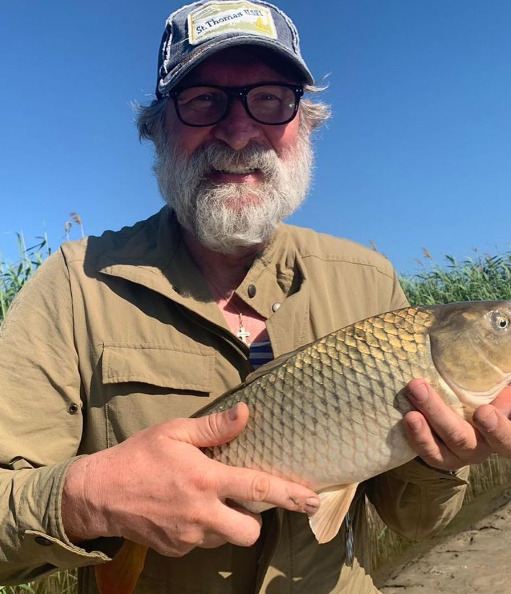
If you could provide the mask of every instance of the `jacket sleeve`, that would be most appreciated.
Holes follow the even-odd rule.
[[[80,396],[81,385],[73,336],[72,303],[67,269],[62,254],[58,252],[46,261],[16,297],[0,329],[0,482],[0,583],[5,585],[28,581],[55,570],[97,563],[109,558],[99,551],[91,552],[71,544],[65,534],[60,513],[61,493],[67,468],[75,460],[82,433],[82,404]]]
[[[367,494],[384,523],[400,535],[410,540],[418,540],[441,531],[452,519],[461,508],[468,483],[469,466],[452,473],[431,468],[417,458],[404,465],[382,474],[369,481],[367,487]]]

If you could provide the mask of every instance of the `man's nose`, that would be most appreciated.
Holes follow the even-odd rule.
[[[230,146],[235,150],[242,150],[250,141],[263,137],[262,125],[250,117],[240,99],[234,99],[229,114],[214,127],[213,134],[215,138],[224,142]]]

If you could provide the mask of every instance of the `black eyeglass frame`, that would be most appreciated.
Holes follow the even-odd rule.
[[[304,88],[302,85],[279,82],[265,82],[241,87],[223,86],[211,84],[196,84],[177,87],[168,92],[165,96],[173,100],[178,118],[184,125],[195,127],[203,127],[214,126],[224,119],[229,115],[233,103],[235,99],[240,99],[248,115],[255,121],[264,125],[275,126],[284,125],[290,122],[295,118],[299,108],[300,101],[304,94]],[[223,91],[227,96],[227,102],[223,115],[212,123],[204,124],[192,124],[183,119],[180,112],[178,101],[178,95],[183,91],[193,88],[199,88],[201,87],[211,88]],[[287,88],[294,92],[295,102],[294,108],[291,116],[282,122],[274,123],[269,123],[258,119],[252,114],[248,105],[247,98],[248,93],[255,88],[266,86],[279,86]]]

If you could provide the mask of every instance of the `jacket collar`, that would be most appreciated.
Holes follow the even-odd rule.
[[[139,284],[166,297],[219,326],[226,329],[227,325],[219,309],[211,296],[205,280],[190,255],[184,243],[179,225],[174,214],[168,207],[164,207],[161,211],[149,219],[113,235],[114,239],[97,260],[97,272]],[[239,297],[268,321],[268,327],[275,355],[291,350],[311,339],[306,332],[309,309],[309,293],[306,273],[298,251],[289,233],[287,225],[280,225],[276,235],[263,253],[256,259],[236,292]],[[293,327],[289,328],[289,315],[293,319]],[[284,310],[288,315],[283,316]]]

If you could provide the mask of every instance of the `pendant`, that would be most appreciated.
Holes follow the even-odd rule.
[[[250,332],[247,331],[244,326],[241,322],[240,325],[238,332],[237,331],[236,335],[243,343],[247,345],[249,344],[247,340],[250,336]]]

